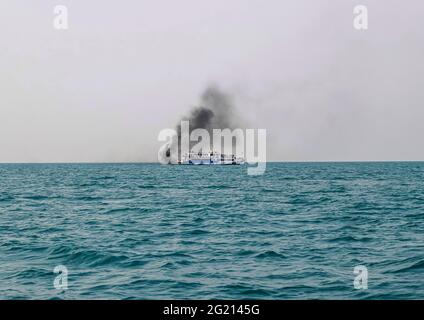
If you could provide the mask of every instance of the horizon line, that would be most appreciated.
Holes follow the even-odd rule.
[[[274,161],[268,161],[265,163],[411,163],[409,162],[415,163],[424,162],[424,160],[278,160]],[[23,164],[30,164],[34,165],[39,164],[39,165],[48,164],[157,164],[161,164],[160,162],[144,161],[118,161],[114,162],[92,161],[87,161],[55,162],[1,162],[0,160],[0,165]]]

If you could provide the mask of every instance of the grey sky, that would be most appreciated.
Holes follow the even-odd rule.
[[[159,144],[156,137],[161,129],[174,127],[179,118],[198,102],[200,94],[209,83],[215,83],[233,96],[236,105],[249,127],[268,129],[268,159],[304,161],[323,160],[424,160],[423,136],[424,102],[423,78],[424,74],[424,2],[420,0],[363,0],[359,1],[315,0],[247,0],[113,1],[52,1],[4,0],[0,4],[0,162],[156,161]],[[369,8],[369,31],[358,31],[353,28],[353,6],[364,3]],[[53,7],[59,4],[68,6],[70,29],[65,32],[53,29]]]

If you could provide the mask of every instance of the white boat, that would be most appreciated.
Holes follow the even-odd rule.
[[[233,154],[231,155],[222,154],[217,152],[213,152],[205,153],[202,152],[196,153],[191,152],[184,155],[179,163],[179,164],[192,165],[240,165],[244,163],[244,159],[242,157],[238,157]]]

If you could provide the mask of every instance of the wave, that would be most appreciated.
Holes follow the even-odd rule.
[[[424,259],[423,259],[404,267],[402,267],[392,272],[393,273],[399,273],[415,271],[420,271],[420,272],[424,270]]]
[[[255,258],[262,259],[283,259],[288,258],[284,255],[271,250],[264,252],[256,255]]]

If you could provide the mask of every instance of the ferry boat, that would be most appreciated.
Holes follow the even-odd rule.
[[[222,154],[217,152],[213,152],[205,153],[202,152],[196,153],[191,152],[184,155],[179,163],[179,164],[192,165],[239,165],[244,164],[244,160],[242,157],[238,157],[233,154],[231,155]]]

